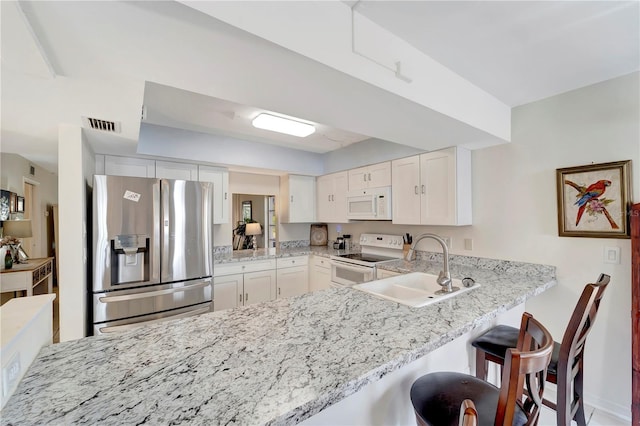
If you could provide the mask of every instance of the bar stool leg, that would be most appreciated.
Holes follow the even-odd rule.
[[[583,360],[581,357],[578,367],[577,365],[578,370],[574,379],[574,389],[575,401],[578,406],[575,416],[575,419],[578,425],[579,426],[586,426],[586,422],[584,410],[583,385]]]
[[[486,381],[487,375],[487,362],[484,351],[476,349],[476,365],[475,372],[476,377],[482,380]]]

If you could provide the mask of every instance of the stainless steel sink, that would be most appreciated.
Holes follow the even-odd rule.
[[[450,298],[474,289],[480,287],[480,284],[474,283],[470,287],[466,287],[460,279],[452,279],[452,285],[460,289],[451,293],[441,294],[437,294],[443,287],[437,283],[437,275],[430,274],[419,272],[414,272],[408,274],[400,275],[356,285],[353,288],[382,298],[413,307],[421,307]]]

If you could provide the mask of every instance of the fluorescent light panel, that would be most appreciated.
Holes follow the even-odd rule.
[[[268,130],[300,137],[305,137],[315,133],[315,127],[312,125],[289,119],[264,113],[260,113],[252,122],[253,126],[257,128]]]

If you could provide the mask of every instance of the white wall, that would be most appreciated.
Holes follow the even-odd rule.
[[[87,197],[87,186],[92,184],[92,177],[94,173],[94,154],[88,146],[81,127],[62,123],[59,127],[58,149],[59,153],[59,176],[58,180],[59,190],[64,195],[59,204],[59,226],[61,238],[59,250],[60,256],[59,286],[60,320],[60,342],[85,337],[87,333],[87,232],[90,228],[87,219],[86,203],[91,203],[91,199]]]
[[[586,403],[630,418],[631,390],[631,323],[630,310],[631,278],[630,239],[613,239],[558,237],[555,179],[556,168],[629,159],[633,161],[633,200],[640,201],[640,139],[639,72],[519,107],[514,109],[512,143],[473,152],[473,225],[464,227],[395,226],[388,223],[365,222],[342,225],[342,233],[383,232],[398,234],[410,232],[414,235],[428,231],[453,237],[452,253],[556,265],[559,285],[527,302],[527,310],[542,320],[557,340],[561,339],[570,315],[585,284],[595,281],[600,272],[611,275],[612,279],[602,302],[599,315],[586,346],[585,367],[585,381]],[[620,247],[621,263],[617,265],[603,263],[603,247]],[[464,238],[473,238],[473,251],[464,251]],[[439,250],[435,243],[425,240],[421,247],[433,251]],[[330,238],[336,238],[336,225],[330,225]]]
[[[53,248],[47,245],[47,238],[49,230],[49,226],[48,207],[58,203],[58,179],[56,174],[48,171],[41,167],[30,162],[19,155],[15,154],[2,153],[0,156],[0,188],[14,192],[21,196],[24,196],[24,185],[25,179],[33,183],[37,183],[40,201],[40,204],[36,208],[40,216],[40,233],[41,237],[39,247],[41,251],[37,253],[29,252],[28,254],[33,257],[47,257]],[[35,175],[29,174],[30,166],[34,166],[35,170]]]

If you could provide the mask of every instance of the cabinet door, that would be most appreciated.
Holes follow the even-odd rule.
[[[308,292],[308,266],[299,266],[301,267],[296,267],[281,269],[277,269],[277,283],[278,291],[277,298],[281,298],[290,297],[303,294]]]
[[[420,182],[420,156],[415,156],[392,161],[392,215],[394,224],[420,224],[421,191]]]
[[[244,273],[244,296],[243,300],[245,305],[257,303],[276,299],[276,270],[271,270],[269,271],[264,271],[248,273]]]
[[[214,200],[214,224],[220,224],[229,223],[230,199],[228,191],[229,191],[228,171],[224,169],[207,166],[199,166],[198,171],[198,177],[201,182],[213,182]]]
[[[289,212],[288,223],[310,223],[315,221],[315,205],[316,199],[315,178],[311,176],[289,175],[289,199],[284,201],[289,203]]]
[[[105,156],[105,163],[104,172],[106,175],[140,177],[147,177],[151,178],[155,177],[155,160],[139,158],[112,156]]]
[[[456,206],[455,202],[456,186],[456,169],[454,148],[430,152],[420,156],[421,182],[421,223],[432,225],[456,225]]]
[[[348,181],[348,176],[347,171],[333,174],[333,185],[332,208],[332,219],[331,223],[344,223],[348,222],[347,215],[347,203]]]
[[[309,291],[314,291],[319,290],[326,289],[330,287],[331,279],[331,271],[330,266],[329,259],[325,258],[317,257],[313,259],[312,264],[310,268],[309,287]]]
[[[391,162],[384,162],[369,166],[367,173],[367,184],[369,188],[385,187],[391,185]]]
[[[157,178],[183,180],[198,181],[198,166],[194,164],[156,161],[156,169],[155,173]]]
[[[320,222],[332,222],[332,209],[333,203],[331,198],[333,195],[333,176],[331,175],[317,177],[316,184],[317,195],[316,200],[316,220]]]
[[[368,187],[367,176],[369,171],[367,167],[359,167],[361,168],[352,169],[348,171],[348,190],[351,191],[362,189],[366,189]]]
[[[226,276],[216,277],[213,278],[213,303],[214,311],[217,311],[234,308],[243,304],[240,298],[244,296],[242,295],[243,283],[243,274],[235,274]]]

